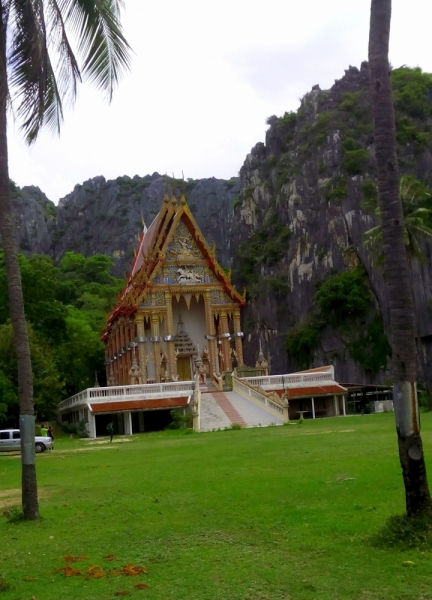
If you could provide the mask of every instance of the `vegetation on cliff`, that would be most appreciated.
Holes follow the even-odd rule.
[[[371,291],[366,271],[361,266],[354,270],[331,275],[325,280],[317,284],[314,298],[316,309],[301,322],[288,331],[285,342],[287,351],[296,364],[301,368],[307,368],[313,361],[314,352],[319,345],[321,337],[326,327],[332,327],[342,341],[349,356],[359,364],[364,371],[373,374],[386,367],[389,351],[389,344],[383,328],[382,319]]]

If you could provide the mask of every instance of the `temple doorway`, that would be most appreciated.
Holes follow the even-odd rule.
[[[191,381],[192,377],[191,370],[191,362],[189,356],[182,356],[177,358],[177,369],[178,377],[179,381]]]

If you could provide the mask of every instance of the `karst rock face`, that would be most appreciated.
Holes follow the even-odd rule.
[[[368,66],[364,62],[360,69],[351,66],[329,91],[321,91],[317,85],[302,100],[299,112],[279,118],[270,117],[265,144],[258,143],[247,157],[241,170],[241,192],[234,210],[232,251],[243,248],[241,258],[234,261],[235,277],[241,280],[251,236],[266,235],[276,226],[289,228],[289,238],[283,235],[274,260],[263,259],[254,269],[257,283],[244,314],[246,348],[245,359],[248,364],[253,364],[258,353],[259,338],[271,356],[271,365],[274,372],[289,372],[299,366],[285,350],[286,332],[296,325],[306,322],[316,310],[314,303],[317,286],[333,274],[364,267],[370,292],[370,312],[356,322],[357,328],[367,327],[373,317],[382,318],[384,329],[388,333],[388,300],[381,267],[364,246],[363,234],[377,224],[375,214],[364,208],[375,180],[373,127],[368,96]],[[327,325],[320,334],[319,342],[312,351],[310,366],[334,363],[338,381],[380,383],[390,378],[387,370],[365,370],[352,357],[350,351],[350,333],[346,328]],[[424,245],[425,263],[411,262],[412,279],[419,333],[422,339],[425,362],[430,364],[432,332],[431,305],[431,247],[430,243]],[[401,174],[409,174],[432,185],[432,159],[430,138],[427,143],[403,140],[398,147]],[[420,130],[426,130],[431,121],[420,123],[412,120]],[[398,119],[405,116],[401,110],[396,112]],[[268,243],[269,251],[275,250]]]
[[[73,192],[68,195],[59,202],[55,230],[52,237],[51,247],[54,258],[59,258],[67,251],[79,252],[87,256],[100,252],[114,258],[114,274],[121,277],[129,270],[137,243],[137,239],[143,228],[143,221],[148,227],[156,216],[160,209],[167,186],[165,177],[155,173],[144,177],[119,177],[115,180],[106,181],[104,177],[97,177],[76,186]],[[212,178],[199,180],[189,180],[184,186],[189,205],[198,223],[209,242],[216,242],[218,258],[223,266],[230,263],[230,248],[226,241],[226,232],[230,230],[232,215],[232,205],[239,192],[239,180],[234,178],[228,181]],[[183,183],[179,182],[176,191],[177,197],[182,191]],[[168,195],[173,194],[169,184]]]
[[[305,323],[315,323],[317,312],[315,304],[318,286],[332,275],[362,269],[369,295],[369,310],[349,323],[321,315],[320,330],[310,347],[309,367],[333,363],[338,381],[380,383],[389,379],[388,368],[375,369],[357,357],[363,341],[367,353],[373,354],[377,339],[366,337],[371,324],[378,323],[382,331],[388,333],[388,301],[381,266],[364,244],[364,233],[377,224],[376,215],[367,205],[376,192],[373,130],[368,92],[368,66],[364,62],[360,68],[350,67],[330,90],[323,91],[317,85],[305,95],[297,112],[270,118],[265,143],[258,143],[246,158],[239,177],[226,180],[212,178],[174,183],[177,198],[184,189],[189,206],[209,243],[216,242],[218,260],[224,266],[233,266],[233,281],[240,290],[246,285],[250,299],[243,315],[246,364],[255,365],[260,339],[273,373],[290,372],[303,366],[294,353],[286,351],[286,335]],[[156,173],[143,177],[120,177],[111,181],[96,177],[79,185],[55,207],[38,188],[15,188],[13,206],[17,227],[17,238],[23,253],[50,253],[56,260],[70,250],[89,256],[101,252],[114,258],[114,275],[122,277],[129,270],[144,218],[147,227],[159,211],[168,184],[168,196],[172,195],[172,180]],[[404,72],[394,84],[399,100],[396,104],[400,174],[409,174],[432,187],[432,117],[419,116],[404,95]],[[423,343],[419,368],[422,379],[432,379],[432,326],[431,311],[432,285],[431,243],[424,243],[425,264],[411,260],[412,279],[419,334]]]
[[[28,255],[33,254],[48,254],[51,246],[51,233],[55,224],[55,217],[56,207],[37,186],[27,186],[20,188],[11,182],[10,191],[11,202],[15,225],[16,239],[21,252]]]

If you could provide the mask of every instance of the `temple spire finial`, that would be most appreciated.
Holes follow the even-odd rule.
[[[172,179],[172,194],[171,203],[173,207],[177,206],[177,199],[175,195],[176,189],[176,182],[175,177],[173,172]]]
[[[163,201],[165,205],[169,203],[168,190],[168,178],[166,173],[165,175],[165,192]]]
[[[182,170],[182,180],[183,178],[182,187],[182,192],[180,200],[180,205],[182,206],[186,206],[185,189],[185,183],[184,174]]]

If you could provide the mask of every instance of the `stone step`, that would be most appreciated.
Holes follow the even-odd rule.
[[[200,424],[202,432],[215,429],[222,429],[236,423],[244,427],[278,425],[283,423],[283,419],[273,415],[265,407],[261,407],[242,395],[236,392],[228,392],[212,391],[201,396],[201,413]]]

